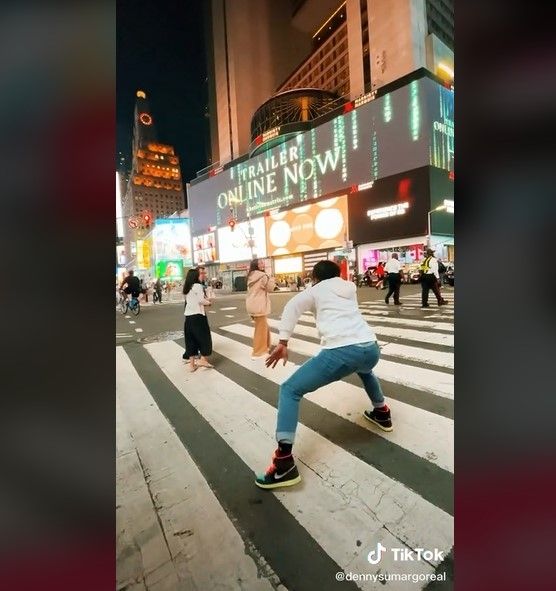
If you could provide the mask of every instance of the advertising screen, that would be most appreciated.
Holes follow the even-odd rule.
[[[137,267],[139,270],[143,270],[150,269],[152,264],[151,259],[151,244],[149,240],[136,240],[136,255]]]
[[[233,232],[228,225],[218,229],[218,243],[221,263],[250,260],[254,257],[263,258],[267,256],[266,251],[265,226],[263,218],[258,218],[251,221],[251,228],[252,232],[250,235],[248,222],[243,222],[236,224]],[[250,244],[251,239],[253,247],[253,257]]]
[[[187,218],[165,219],[157,219],[155,222],[155,227],[153,231],[153,244],[156,261],[182,259],[184,267],[191,267],[193,263],[192,258],[191,241],[190,220]]]
[[[351,194],[349,198],[349,221],[350,239],[359,244],[378,242],[386,240],[422,235],[427,235],[427,213],[430,209],[429,176],[429,166],[377,180],[370,189]]]
[[[211,225],[223,225],[231,214],[241,220],[274,209],[288,207],[325,195],[336,193],[350,187],[369,183],[388,176],[430,164],[448,170],[453,170],[454,129],[453,122],[453,92],[429,79],[423,78],[360,106],[261,154],[197,183],[193,182],[188,189],[188,200],[194,232],[201,232]]]
[[[193,237],[193,259],[195,265],[214,262],[217,260],[216,247],[216,243],[215,232],[208,233]]]
[[[182,259],[178,259],[174,260],[165,260],[157,261],[155,273],[157,278],[173,281],[182,281],[184,278],[184,265]]]
[[[346,236],[348,215],[347,196],[341,196],[323,200],[319,202],[268,215],[266,219],[268,249],[268,256],[274,256],[330,248],[343,247]]]

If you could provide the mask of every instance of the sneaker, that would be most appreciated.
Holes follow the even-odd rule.
[[[391,418],[391,414],[389,409],[385,410],[379,409],[374,409],[371,411],[366,411],[362,414],[366,419],[376,425],[380,428],[385,431],[392,431],[393,429]]]
[[[386,296],[385,301],[386,302],[384,303],[389,304],[389,300]]]
[[[442,299],[438,304],[439,306],[446,305],[449,303],[447,300]]]
[[[431,306],[428,304],[424,304],[420,307],[423,308],[427,308]]]
[[[271,464],[265,473],[256,477],[255,484],[259,487],[265,489],[272,489],[289,486],[297,484],[301,481],[301,477],[298,471],[292,454],[280,457],[277,449],[273,455]]]
[[[398,305],[396,306],[402,305],[402,302],[398,301],[399,302],[394,302],[394,305]]]

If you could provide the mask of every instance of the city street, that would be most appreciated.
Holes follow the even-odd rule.
[[[378,336],[382,357],[375,369],[392,412],[393,432],[383,432],[361,416],[371,405],[356,375],[308,394],[301,403],[300,422],[294,450],[302,480],[298,486],[273,492],[256,488],[253,475],[264,471],[276,446],[274,438],[278,387],[298,366],[320,350],[313,315],[303,314],[289,343],[289,363],[267,370],[262,360],[251,360],[252,323],[245,311],[245,293],[218,295],[207,312],[213,340],[213,368],[189,373],[183,354],[183,301],[143,305],[138,317],[116,310],[117,422],[117,590],[223,589],[267,590],[352,589],[451,589],[453,533],[454,288],[442,288],[449,305],[438,307],[431,293],[428,309],[420,309],[420,285],[401,286],[402,307],[384,304],[385,291],[365,287],[358,289],[359,308]],[[421,583],[344,580],[345,574],[415,574],[446,573],[446,582]],[[275,344],[280,313],[293,292],[272,293],[272,313],[269,320]],[[435,557],[396,559],[394,549],[433,551]],[[372,564],[367,556],[381,544],[388,549],[379,564]]]

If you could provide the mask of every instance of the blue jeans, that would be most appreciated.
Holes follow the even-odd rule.
[[[380,350],[376,341],[330,349],[324,349],[315,357],[307,361],[288,379],[280,386],[276,437],[277,441],[289,442],[293,445],[298,420],[300,399],[307,393],[312,392],[330,383],[340,380],[353,373],[357,373],[362,381],[366,392],[375,408],[384,406],[384,397],[378,380],[372,371],[380,356]]]

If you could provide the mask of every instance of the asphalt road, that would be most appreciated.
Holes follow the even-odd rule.
[[[116,309],[116,345],[122,345],[132,342],[148,343],[160,340],[175,339],[183,337],[183,301],[177,302],[166,302],[162,304],[142,304],[140,315],[136,317],[129,313],[125,317]],[[245,310],[245,293],[220,294],[216,291],[216,297],[208,312],[209,323],[212,328],[218,328],[223,325],[247,321],[249,318]],[[429,299],[431,306],[428,310],[410,310],[402,308],[395,308],[391,303],[388,309],[393,313],[397,311],[399,315],[404,316],[410,315],[425,319],[438,314],[438,310],[434,304],[434,297],[431,292]],[[295,292],[276,292],[271,294],[272,306],[271,318],[280,318],[284,306],[295,294]],[[382,301],[387,292],[366,287],[358,288],[358,301]],[[420,293],[420,285],[403,285],[401,291],[401,302],[404,295],[414,295]],[[442,289],[449,301],[453,289],[447,286]]]

